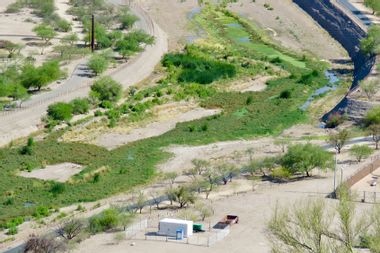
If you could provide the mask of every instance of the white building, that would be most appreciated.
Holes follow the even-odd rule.
[[[159,229],[158,234],[172,237],[176,237],[176,233],[177,231],[182,229],[184,237],[188,237],[192,236],[193,232],[193,221],[182,220],[176,219],[166,218],[159,221]]]

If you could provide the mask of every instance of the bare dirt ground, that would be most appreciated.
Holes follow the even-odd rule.
[[[188,0],[184,1],[176,0],[141,0],[142,4],[148,12],[164,31],[168,34],[169,40],[169,49],[179,49],[186,41],[188,37],[194,36],[194,32],[189,29],[189,16],[191,12],[198,9],[198,0]]]
[[[100,146],[104,147],[110,150],[129,143],[139,140],[161,135],[175,128],[176,124],[178,123],[190,121],[213,115],[220,113],[220,110],[209,110],[201,108],[197,108],[192,110],[191,110],[175,116],[174,117],[158,118],[156,122],[151,123],[142,128],[135,128],[131,130],[128,134],[112,133],[107,133],[101,136],[96,140],[96,144]],[[161,115],[162,117],[165,115]]]
[[[266,225],[270,218],[276,205],[290,207],[300,202],[320,198],[324,198],[332,187],[332,173],[322,174],[318,178],[291,183],[262,188],[254,192],[251,191],[244,193],[235,194],[226,198],[219,199],[218,201],[212,201],[212,205],[215,213],[210,220],[211,226],[214,224],[226,214],[235,214],[239,216],[239,224],[232,226],[230,234],[223,240],[218,242],[210,247],[203,247],[178,243],[167,243],[163,241],[149,241],[132,239],[116,245],[112,235],[108,234],[102,234],[94,236],[80,244],[74,251],[79,253],[100,252],[119,253],[124,252],[139,253],[148,252],[153,249],[158,253],[168,253],[181,252],[188,253],[196,251],[201,253],[216,252],[225,253],[223,252],[246,253],[250,252],[261,253],[270,253],[270,243],[267,237]],[[369,210],[370,206],[363,204],[359,204],[361,208]],[[329,206],[337,203],[333,200],[327,200]],[[135,245],[131,246],[132,241]]]
[[[231,5],[230,9],[244,16],[253,21],[263,29],[269,29],[268,34],[275,40],[279,42],[286,47],[299,52],[305,51],[324,59],[328,60],[339,59],[348,59],[347,53],[338,42],[337,42],[310,17],[289,0],[277,1],[279,0],[258,0],[254,1],[248,0],[243,0]],[[274,10],[267,10],[264,6],[265,3],[271,6]]]
[[[50,165],[45,168],[34,170],[31,172],[26,172],[24,171],[19,174],[20,176],[28,178],[35,178],[43,180],[52,180],[60,182],[65,182],[70,179],[73,175],[77,174],[83,169],[81,165],[70,163],[61,163],[63,164]]]
[[[102,146],[110,150],[126,144],[132,142],[139,140],[161,135],[175,128],[176,124],[178,123],[190,121],[214,115],[220,113],[220,110],[212,109],[205,109],[198,106],[197,104],[189,102],[174,102],[154,107],[152,111],[152,116],[137,123],[127,123],[120,123],[117,127],[110,129],[102,122],[95,122],[87,126],[81,126],[65,134],[62,138],[63,141],[75,141],[86,142]]]
[[[262,91],[266,89],[266,82],[274,78],[270,76],[259,76],[252,79],[243,81],[239,80],[235,85],[234,83],[230,85],[229,86],[226,90],[229,91],[248,92],[252,92],[250,91],[257,92]]]
[[[369,192],[379,192],[380,194],[380,168],[377,169],[370,174],[368,175],[353,186],[352,189],[362,192],[364,191]],[[374,186],[370,185],[374,182],[376,182],[376,185]]]

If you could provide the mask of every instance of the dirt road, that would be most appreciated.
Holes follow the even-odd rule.
[[[88,75],[88,71],[85,65],[85,59],[77,67],[71,77],[59,87],[51,91],[34,96],[24,104],[22,108],[16,111],[0,113],[0,146],[5,145],[11,141],[18,138],[27,136],[38,129],[38,125],[41,121],[41,117],[45,114],[48,106],[54,102],[69,101],[75,98],[87,96],[92,81]],[[151,46],[146,47],[145,51],[121,66],[115,71],[110,74],[114,79],[118,81],[126,88],[144,79],[150,75],[154,68],[160,61],[162,56],[167,52],[168,48],[167,38],[165,33],[161,29],[139,5],[135,4],[130,8],[140,19],[137,26],[155,37],[155,44]],[[119,1],[111,1],[117,3]]]

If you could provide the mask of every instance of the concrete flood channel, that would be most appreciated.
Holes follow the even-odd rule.
[[[360,50],[360,40],[366,37],[366,32],[357,25],[352,19],[336,6],[328,0],[293,0],[293,2],[306,12],[309,15],[337,41],[346,49],[354,65],[353,80],[352,84],[348,93],[353,90],[358,86],[359,82],[369,75],[375,63],[375,57],[363,54]],[[347,105],[347,97],[344,97],[331,111],[325,114],[322,118],[323,121],[326,121],[331,113],[338,112],[344,112]],[[361,15],[359,10],[355,10],[355,15]]]

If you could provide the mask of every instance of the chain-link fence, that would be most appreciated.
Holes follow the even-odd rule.
[[[380,192],[376,192],[362,191],[356,191],[354,195],[354,200],[357,201],[365,203],[380,203]]]
[[[222,240],[229,235],[230,231],[230,225],[223,229],[215,229],[209,228],[207,231],[195,233],[191,236],[183,239],[184,240],[178,240],[174,237],[159,235],[158,232],[158,226],[160,218],[159,216],[155,217],[150,217],[141,220],[128,227],[126,230],[126,238],[129,240],[143,240],[158,241],[172,243],[178,243],[194,245],[199,246],[209,247]]]

